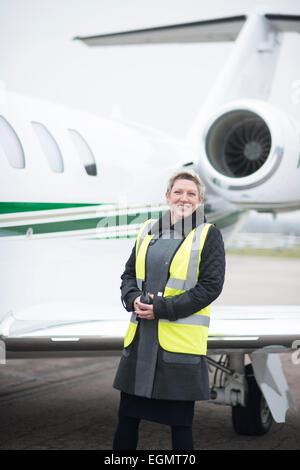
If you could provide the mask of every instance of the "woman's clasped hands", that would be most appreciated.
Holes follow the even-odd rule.
[[[147,304],[140,302],[141,296],[140,296],[135,299],[134,304],[134,312],[139,318],[148,320],[152,320],[156,317],[154,317],[153,308],[153,304]],[[153,300],[154,295],[149,293],[149,295]]]

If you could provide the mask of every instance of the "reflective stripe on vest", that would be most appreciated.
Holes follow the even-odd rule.
[[[208,306],[203,309],[187,317],[172,321],[161,319],[158,322],[158,337],[161,347],[167,351],[180,353],[205,355],[207,348],[207,338],[210,316],[210,307]],[[181,294],[187,290],[192,288],[196,285],[198,277],[202,251],[210,224],[204,224],[192,230],[187,236],[176,252],[169,268],[170,276],[164,291],[163,296],[168,297]],[[141,288],[142,283],[145,278],[145,263],[147,250],[150,242],[154,235],[148,235],[150,220],[147,225],[143,224],[138,237],[136,247],[136,274],[138,287]],[[126,347],[132,342],[138,325],[131,320],[129,328],[125,338],[124,345]]]
[[[150,242],[154,235],[147,235],[154,220],[149,218],[142,226],[139,232],[136,243],[136,279],[138,288],[142,291],[142,284],[145,279],[145,261],[147,249]],[[129,326],[124,340],[124,346],[125,348],[129,346],[133,340],[137,329],[138,322],[134,313],[132,313],[130,320]]]
[[[142,284],[145,279],[145,259],[148,247],[149,244],[154,235],[147,235],[154,221],[153,219],[148,219],[142,226],[138,235],[136,243],[136,275],[137,285],[139,289],[142,289]]]
[[[159,342],[163,349],[172,352],[206,355],[207,349],[207,341],[208,329],[210,321],[210,305],[203,309],[187,317],[179,319],[175,321],[163,320],[159,320],[158,331]],[[202,251],[210,224],[203,224],[190,232],[175,254],[170,266],[170,276],[165,288],[163,296],[166,297],[179,295],[192,288],[196,285],[198,277]]]

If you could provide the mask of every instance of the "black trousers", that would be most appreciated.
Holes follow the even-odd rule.
[[[113,444],[113,450],[136,450],[138,442],[138,435],[139,429],[140,419],[130,417],[126,416],[119,416],[119,420],[114,439]],[[172,446],[172,450],[193,450],[193,443],[192,426],[171,426]]]

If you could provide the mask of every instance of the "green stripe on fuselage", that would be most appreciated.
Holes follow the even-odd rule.
[[[163,213],[158,211],[156,212],[151,212],[137,213],[129,215],[119,215],[104,217],[90,218],[66,221],[58,221],[41,223],[39,224],[31,223],[24,225],[12,226],[5,228],[0,228],[0,236],[26,235],[28,230],[31,229],[33,235],[50,234],[64,232],[73,232],[81,230],[90,230],[111,227],[118,227],[121,225],[130,226],[130,224],[136,223],[141,224],[151,217],[154,218],[159,218]]]
[[[106,204],[76,203],[49,203],[17,202],[0,202],[0,214],[6,214],[22,212],[40,211],[47,210],[67,209],[81,207],[102,206]]]
[[[70,233],[83,230],[99,230],[109,228],[113,229],[121,226],[128,227],[132,224],[141,224],[145,221],[150,218],[156,219],[162,216],[164,211],[145,212],[147,211],[130,214],[114,215],[106,217],[84,218],[75,220],[46,222],[40,223],[29,223],[22,225],[18,225],[0,228],[0,237],[7,236],[25,236],[30,228],[31,235],[36,235],[51,234],[65,232],[70,232]],[[214,224],[220,230],[233,225],[238,222],[239,218],[246,211],[242,210],[231,213],[222,218],[215,221],[209,216],[209,222]],[[109,239],[115,237],[108,234]],[[117,234],[115,238],[121,238]]]

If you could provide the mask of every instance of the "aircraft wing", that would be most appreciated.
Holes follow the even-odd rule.
[[[92,306],[90,311],[85,304],[84,314],[73,317],[76,305],[61,305],[64,311],[64,317],[57,314],[60,305],[53,305],[48,308],[55,308],[57,320],[50,320],[48,315],[44,315],[45,320],[26,320],[25,315],[10,315],[6,320],[6,332],[1,338],[5,343],[8,357],[22,357],[40,355],[42,350],[44,355],[58,354],[91,355],[104,355],[108,356],[121,353],[123,345],[123,340],[128,327],[130,314],[125,311],[108,311],[100,316]],[[239,350],[246,352],[251,352],[261,348],[272,347],[272,352],[283,352],[295,348],[296,340],[300,346],[300,306],[211,306],[211,321],[208,340],[208,354],[226,353]],[[40,309],[45,313],[46,306],[40,304]],[[71,315],[65,315],[68,309]],[[42,318],[42,314],[36,317]]]
[[[300,306],[283,305],[247,306],[211,306],[211,321],[209,330],[208,349],[213,350],[219,349],[223,351],[230,349],[245,349],[254,350],[272,346],[274,351],[277,347],[279,353],[284,349],[292,349],[294,341],[298,340],[300,346]]]
[[[192,22],[181,23],[142,29],[117,32],[113,33],[88,36],[77,36],[73,40],[80,40],[89,46],[104,46],[141,44],[184,43],[213,42],[224,41],[234,41],[238,35],[247,17],[244,15],[229,17]],[[264,17],[274,30],[285,32],[300,32],[300,15],[274,14],[265,13]]]

